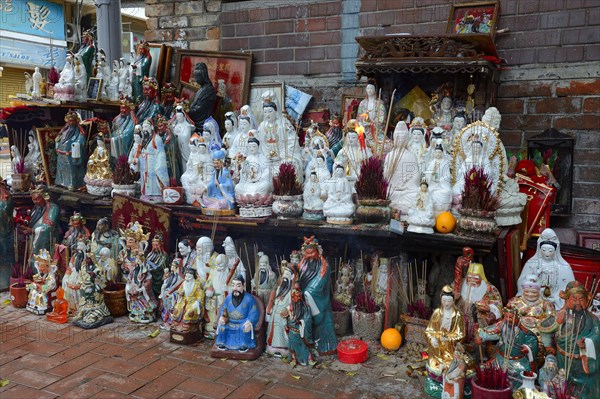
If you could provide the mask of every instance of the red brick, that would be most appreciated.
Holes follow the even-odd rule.
[[[91,367],[108,372],[114,373],[123,376],[129,376],[145,366],[144,364],[135,364],[126,360],[122,358],[107,358],[105,359],[101,359],[92,365]]]
[[[190,378],[178,385],[178,389],[189,392],[212,398],[224,398],[234,391],[234,387],[222,384],[216,385],[213,381],[209,381],[195,378]]]
[[[528,113],[533,114],[554,114],[575,113],[579,113],[581,110],[581,98],[573,97],[561,97],[558,98],[530,99],[528,107]]]
[[[596,26],[592,26],[594,27],[589,27],[569,29],[564,30],[562,40],[562,44],[587,44],[596,43],[600,42],[600,29]]]
[[[592,80],[576,80],[568,82],[562,81],[556,88],[556,95],[559,96],[589,95],[598,95],[600,92],[600,79],[594,79]],[[568,83],[568,86],[565,85]]]
[[[12,382],[22,385],[37,389],[41,389],[59,380],[60,377],[43,372],[38,371],[34,370],[26,370],[22,369],[15,372],[9,375],[2,376]]]
[[[236,25],[236,37],[256,36],[264,34],[264,23],[259,23],[253,22],[251,23],[242,23]]]
[[[66,362],[48,371],[49,373],[57,375],[62,377],[67,376],[86,368],[100,359],[106,358],[104,356],[96,353],[89,352],[89,353],[80,356]]]
[[[268,34],[287,33],[291,33],[294,31],[294,27],[295,23],[291,20],[286,20],[282,21],[272,21],[265,23],[265,34],[270,35]]]
[[[310,46],[329,45],[340,44],[341,40],[341,35],[339,31],[333,32],[319,32],[310,34]]]
[[[371,26],[387,26],[395,24],[395,17],[394,13],[388,12],[374,12],[372,13],[362,14],[360,17],[360,23],[361,27]],[[415,17],[416,22],[419,18],[417,13]]]
[[[103,371],[88,367],[65,378],[62,378],[53,384],[46,387],[46,390],[61,395],[65,395],[68,391],[72,396],[76,391],[78,392],[82,390],[77,388],[84,385],[103,373]],[[90,396],[94,394],[93,392]]]
[[[583,112],[588,113],[600,113],[600,97],[590,97],[584,99],[583,108]]]
[[[539,15],[521,15],[516,18],[515,22],[515,26],[518,31],[524,31],[539,30]]]
[[[329,30],[339,30],[341,27],[341,18],[338,16],[331,16],[327,18],[327,25],[326,29]]]
[[[539,11],[541,12],[550,11],[554,11],[563,10],[564,8],[564,1],[566,0],[545,0],[540,2],[539,7]],[[502,14],[505,10],[501,10]]]
[[[15,361],[21,364],[22,368],[31,369],[42,371],[47,371],[61,364],[62,360],[52,357],[41,356],[33,353],[29,353],[29,354]]]
[[[221,29],[218,27],[211,27],[213,28],[209,28],[206,32],[206,35],[207,39],[212,40],[220,39],[221,35]]]
[[[379,11],[386,11],[401,10],[411,8],[415,6],[415,0],[378,0],[376,1]],[[419,1],[418,4],[419,6],[423,5],[427,5],[425,1]],[[435,0],[439,2],[441,0]],[[441,2],[444,3],[444,1]]]
[[[104,373],[104,374],[92,380],[91,382],[96,385],[125,394],[129,394],[140,388],[142,386],[146,384],[146,381],[129,377],[123,376],[118,375],[110,373]]]
[[[505,16],[510,15],[514,15],[517,11],[517,1],[513,0],[501,0],[499,1],[500,5],[500,18],[502,18]]]
[[[584,26],[586,21],[586,17],[587,11],[585,10],[578,10],[576,11],[570,11],[569,14],[569,25],[570,27],[579,26]]]
[[[91,352],[101,354],[108,357],[118,358],[125,359],[130,359],[142,353],[140,350],[135,349],[130,346],[117,345],[109,343],[106,343],[103,345],[95,348],[91,350]]]
[[[377,1],[362,1],[361,4],[361,13],[368,12],[376,11],[378,7]]]
[[[226,11],[221,13],[221,24],[234,24],[248,22],[249,20],[248,14],[248,10],[237,10],[233,11]]]
[[[551,126],[551,117],[547,115],[514,115],[514,117],[507,118],[503,118],[501,122],[501,130],[505,129],[510,130],[543,130]]]
[[[264,59],[265,62],[271,62],[290,61],[294,60],[294,49],[270,49],[265,52]],[[257,54],[254,51],[253,54]],[[255,62],[257,62],[256,59],[255,57]]]
[[[416,19],[416,10],[412,9],[405,9],[407,10],[397,11],[395,14],[395,22],[397,25],[401,25],[405,24],[410,25],[414,24]],[[402,32],[406,32],[406,30],[401,30]],[[361,22],[361,27],[364,26]]]
[[[598,130],[600,127],[600,115],[596,115],[584,114],[585,115],[570,116],[560,117],[556,117],[554,123],[554,127],[558,129],[588,130]]]
[[[600,202],[596,199],[574,199],[574,203],[573,207],[575,213],[584,214],[591,214],[600,215]]]
[[[167,356],[170,357],[186,361],[190,361],[199,364],[203,364],[208,365],[216,361],[212,358],[208,354],[196,350],[192,350],[192,349],[188,347],[184,347],[176,350]]]
[[[22,346],[21,345],[21,349],[40,355],[51,356],[63,350],[64,350],[64,346],[60,344],[55,343],[38,341],[34,341]]]
[[[334,15],[338,15],[342,12],[341,8],[341,4],[340,0],[335,2],[330,2],[319,4],[311,4],[309,7],[310,16],[313,17]]]
[[[253,63],[257,64],[266,62],[265,57],[265,50],[259,50],[253,49],[252,52],[252,59]],[[272,49],[271,49],[270,49],[266,51],[271,53]]]
[[[257,49],[272,48],[276,48],[278,44],[277,36],[270,36],[262,35],[264,36],[252,37],[249,38],[249,49]]]
[[[253,75],[258,76],[273,76],[278,74],[278,64],[276,63],[263,63],[261,64],[257,64],[253,65],[252,70]]]
[[[416,22],[418,23],[423,22],[425,23],[432,22],[434,13],[433,8],[420,6],[417,10],[416,17]]]
[[[574,168],[574,181],[579,182],[589,182],[600,183],[600,167],[596,165],[590,166],[584,166],[576,165]]]
[[[506,97],[512,98],[513,97],[519,98],[520,97],[550,97],[552,94],[552,86],[550,83],[538,82],[507,82],[499,86],[499,97],[505,98]]]
[[[496,106],[502,115],[507,114],[522,114],[524,111],[524,100],[520,99],[507,99],[499,98],[496,103]]]
[[[248,38],[222,38],[221,41],[221,46],[224,51],[234,51],[245,50],[249,48],[248,42],[249,44]]]
[[[278,36],[278,47],[281,48],[296,47],[300,47],[305,46],[309,44],[309,34],[283,34]]]
[[[58,397],[55,394],[40,390],[34,389],[18,385],[16,385],[11,388],[1,393],[2,398],[21,399],[29,399],[33,398],[40,399],[48,399]]]
[[[236,367],[239,363],[239,362],[234,360],[222,358],[216,360],[212,363],[210,365],[211,367],[215,367],[220,368],[226,370],[230,370]]]
[[[323,31],[327,30],[327,17],[320,17],[318,18],[313,18],[298,20],[296,21],[295,32],[306,32]]]
[[[145,10],[145,15],[148,17],[156,17],[169,15],[173,15],[174,11],[174,4],[157,4],[147,7]]]
[[[569,13],[564,12],[559,12],[544,14],[540,15],[540,29],[548,29],[563,28],[569,26]]]
[[[299,61],[310,60],[321,60],[325,59],[325,53],[326,47],[311,47],[313,46],[305,48],[298,48],[294,49],[294,58]]]
[[[585,149],[583,150],[592,149],[596,149],[600,148],[600,134],[596,131],[578,131],[575,140],[575,149],[578,150]],[[575,164],[581,163],[579,157],[575,157]]]
[[[221,25],[221,37],[226,38],[230,38],[235,37],[235,25]]]
[[[266,392],[271,396],[283,398],[308,399],[314,398],[318,399],[320,396],[314,392],[309,391],[301,388],[282,384],[278,384]]]
[[[204,379],[209,380],[215,380],[221,377],[225,372],[225,370],[221,368],[195,364],[186,362],[186,363],[179,365],[176,370],[177,373],[191,377],[195,377]],[[217,360],[215,363],[219,363]]]
[[[89,341],[83,342],[62,351],[52,356],[52,358],[56,358],[64,362],[71,360],[82,355],[99,346],[104,345],[100,342]]]
[[[502,131],[500,135],[502,140],[503,144],[507,147],[521,148],[523,141],[523,136],[522,132],[518,131]]]
[[[161,375],[150,383],[145,385],[133,393],[132,396],[139,397],[146,399],[152,399],[160,397],[175,388],[189,377],[180,375],[175,372],[171,372],[166,374]]]
[[[588,61],[596,61],[600,60],[600,45],[587,45],[585,51],[585,60]]]
[[[307,11],[305,6],[281,6],[283,7],[279,7],[279,18],[281,19],[285,19],[296,18],[298,14],[298,9],[301,9]],[[307,12],[305,12],[304,15],[307,15]]]
[[[173,31],[171,30],[147,30],[144,35],[146,41],[161,42],[168,41],[172,41],[173,39]]]
[[[129,398],[129,395],[126,395],[122,393],[109,389],[105,389],[101,391],[100,391],[91,397],[91,399],[125,399]]]
[[[539,4],[539,0],[519,0],[518,3],[518,12],[524,14],[532,13],[536,13],[538,10]]]
[[[576,148],[574,157],[575,163],[580,165],[583,164],[593,164],[591,165],[597,164],[598,160],[598,149],[582,149]]]
[[[174,345],[159,345],[149,349],[134,357],[128,360],[135,363],[140,362],[144,364],[148,364],[154,361],[167,356],[177,349]]]
[[[549,31],[539,31],[523,33],[519,33],[516,38],[516,45],[518,48],[529,47],[537,47],[555,45],[559,45],[561,37],[561,30],[551,30]],[[503,37],[504,35],[500,36]]]
[[[413,29],[413,34],[418,35],[437,35],[437,34],[440,30],[445,29],[445,25],[442,23],[420,23],[415,25]]]
[[[161,396],[160,399],[188,399],[194,397],[193,393],[187,392],[177,389],[173,389],[165,394],[165,395]]]
[[[253,9],[249,10],[248,13],[249,21],[259,21],[276,20],[279,18],[278,11],[277,7],[268,7],[270,8]]]
[[[538,50],[538,58],[539,62],[544,63],[554,64],[554,63],[582,61],[583,59],[584,50],[585,46],[568,46],[570,47],[547,48],[543,48]]]
[[[574,185],[573,190],[573,197],[580,198],[600,198],[600,184],[594,183],[580,183]]]
[[[260,398],[265,391],[269,388],[269,382],[264,380],[256,379],[252,379],[247,381],[233,392],[230,396],[234,398],[257,399]]]
[[[279,75],[304,75],[308,74],[308,62],[280,62],[279,65]]]
[[[328,60],[326,61],[314,61],[309,64],[309,74],[326,74],[337,73],[341,72],[341,64],[340,60]]]

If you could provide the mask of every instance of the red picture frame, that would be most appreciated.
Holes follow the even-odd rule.
[[[493,37],[495,36],[498,13],[499,13],[499,5],[497,1],[486,1],[484,2],[477,2],[452,5],[448,21],[446,32],[450,34],[488,34]]]

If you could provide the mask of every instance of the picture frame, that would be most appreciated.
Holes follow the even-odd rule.
[[[173,50],[173,47],[164,44],[154,43],[149,43],[149,51],[152,58],[152,62],[150,68],[149,76],[156,78],[160,88],[162,88],[163,84],[169,81],[169,73]]]
[[[103,82],[103,78],[99,78],[91,77],[93,78],[89,78],[87,88],[87,99],[90,100],[94,101],[98,101],[100,95]]]
[[[577,245],[581,247],[588,248],[593,250],[600,251],[600,233],[591,231],[577,231]]]
[[[341,115],[343,119],[343,126],[345,126],[349,120],[357,118],[358,107],[361,101],[365,99],[365,95],[342,95],[340,115]]]
[[[496,1],[484,1],[480,2],[476,2],[460,4],[453,4],[451,7],[446,32],[449,34],[489,34],[493,39],[496,32],[496,27],[499,10],[499,3]]]
[[[182,100],[187,100],[190,102],[199,88],[198,86],[190,84],[191,83],[181,83],[180,86],[179,99]]]
[[[262,94],[270,90],[276,95],[271,100],[276,104],[278,113],[282,113],[285,99],[285,87],[283,82],[262,82],[260,83],[251,83],[250,88],[249,101],[248,103],[254,116],[258,122],[263,121],[263,103]]]
[[[207,66],[210,80],[217,91],[219,80],[224,80],[226,87],[226,95],[231,101],[236,111],[242,106],[248,103],[250,85],[252,56],[252,52],[226,52],[191,50],[180,50],[178,49],[176,53],[176,60],[175,75],[172,81],[174,85],[178,85],[180,90],[182,90],[182,83],[189,83],[193,82],[193,72],[195,64],[199,62],[204,62]]]
[[[53,185],[56,174],[56,141],[63,127],[47,127],[35,128],[41,155],[45,178],[48,186]]]

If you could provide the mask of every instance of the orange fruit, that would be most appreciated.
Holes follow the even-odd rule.
[[[402,337],[399,331],[394,328],[387,328],[382,334],[380,339],[382,347],[390,351],[394,351],[398,350],[402,343]]]
[[[449,210],[438,215],[436,219],[436,230],[441,233],[445,234],[450,233],[455,229],[456,223],[456,219]]]

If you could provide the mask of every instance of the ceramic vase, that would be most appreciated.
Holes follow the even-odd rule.
[[[478,234],[482,233],[485,234],[491,234],[498,228],[495,219],[495,212],[477,210],[462,208],[458,211],[460,215],[457,223],[459,231],[467,233]]]
[[[353,331],[354,335],[360,336],[362,340],[376,341],[380,339],[381,334],[383,331],[383,312],[381,309],[373,313],[368,313],[360,311],[354,308],[351,311]]]
[[[135,183],[133,184],[122,185],[113,183],[112,188],[111,197],[114,197],[114,194],[118,194],[125,195],[133,197],[136,197],[137,186]]]
[[[391,201],[387,200],[380,200],[365,199],[361,200],[358,200],[358,206],[355,212],[355,219],[360,223],[383,224],[389,223],[391,216],[391,210],[389,206]]]
[[[30,174],[26,173],[17,173],[11,175],[12,181],[12,191],[16,193],[19,192],[28,192],[31,184],[30,178],[31,178]]]
[[[283,196],[273,195],[274,202],[272,206],[273,212],[280,219],[286,219],[299,217],[303,211],[303,195],[295,195]]]
[[[29,282],[27,281],[23,283],[15,283],[10,285],[10,296],[11,302],[13,307],[18,308],[25,308],[28,300],[28,292],[26,287]]]
[[[520,374],[522,381],[522,383],[521,388],[525,388],[533,390],[537,390],[536,385],[535,387],[535,382],[537,378],[537,375],[534,371],[531,376],[527,376],[523,370]]]

